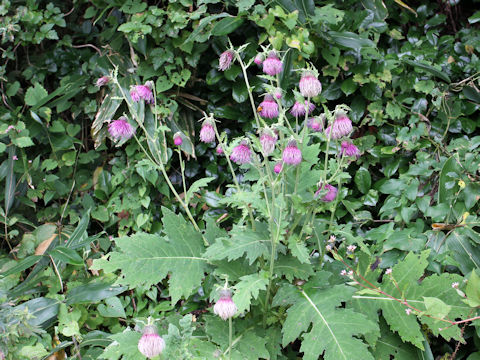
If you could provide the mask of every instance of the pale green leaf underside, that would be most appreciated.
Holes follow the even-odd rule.
[[[259,273],[248,275],[241,277],[239,282],[235,285],[235,289],[234,293],[233,300],[237,307],[238,313],[241,313],[246,310],[249,310],[252,298],[256,299],[259,295],[259,291],[266,290],[268,283],[268,279],[264,270]]]

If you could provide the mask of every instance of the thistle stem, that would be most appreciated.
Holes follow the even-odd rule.
[[[229,360],[231,360],[232,341],[232,330],[233,326],[232,322],[232,318],[230,316],[229,321],[229,349],[228,347]]]

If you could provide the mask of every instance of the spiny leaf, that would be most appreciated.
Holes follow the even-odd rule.
[[[240,313],[246,310],[249,310],[252,298],[256,299],[258,296],[260,290],[265,290],[268,284],[268,277],[266,271],[261,271],[260,273],[248,275],[241,277],[239,282],[234,286],[235,290],[233,300],[237,307],[239,313]]]

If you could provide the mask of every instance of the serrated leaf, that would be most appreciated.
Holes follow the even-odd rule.
[[[25,101],[26,105],[30,106],[34,106],[47,96],[48,96],[48,93],[41,84],[37,83],[35,83],[33,87],[29,87],[26,92],[25,97]]]
[[[132,360],[143,360],[146,358],[138,351],[138,342],[140,339],[141,335],[139,332],[133,331],[129,328],[121,333],[114,334],[108,337],[114,341],[108,346],[107,346],[102,354],[99,358],[102,359],[113,360],[117,360],[122,358]]]
[[[182,297],[189,297],[195,289],[200,286],[207,266],[207,258],[202,256],[204,249],[202,237],[181,215],[177,215],[166,208],[162,208],[163,216],[162,220],[167,238],[140,232],[130,236],[126,236],[116,239],[117,251],[111,252],[108,259],[95,259],[91,269],[102,270],[108,272],[121,271],[118,283],[134,288],[141,285],[148,286],[158,283],[170,273],[169,282],[170,295],[174,304]]]
[[[302,263],[310,264],[309,252],[308,249],[303,242],[299,241],[296,236],[290,236],[288,242],[288,247],[290,250],[292,255],[295,257]]]
[[[274,269],[274,273],[285,276],[288,281],[292,281],[296,278],[298,279],[305,280],[309,278],[313,273],[313,269],[310,263],[302,263],[298,260],[290,256],[282,256],[275,262]]]
[[[187,205],[190,201],[194,193],[202,188],[216,178],[212,177],[206,177],[208,178],[203,178],[195,181],[190,187],[187,192],[185,199]]]
[[[268,283],[268,277],[266,271],[262,271],[255,274],[248,275],[241,277],[239,282],[234,286],[235,291],[232,299],[236,305],[239,313],[249,310],[252,298],[255,299],[257,298],[260,290],[266,290]]]

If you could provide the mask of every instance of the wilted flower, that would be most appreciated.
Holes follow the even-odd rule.
[[[108,76],[103,76],[99,78],[98,78],[96,82],[96,86],[99,87],[103,86],[109,83],[110,79],[110,77]]]
[[[146,103],[150,103],[150,104],[154,102],[154,97],[152,91],[152,86],[151,82],[148,82],[144,84],[146,85],[135,85],[131,88],[130,93],[131,97],[134,102],[138,102],[143,99]]]
[[[337,188],[331,185],[327,184],[323,185],[319,187],[319,189],[315,192],[315,196],[318,196],[322,189],[325,188],[327,191],[327,193],[321,200],[325,202],[330,202],[334,200],[336,196],[338,191]]]
[[[225,50],[220,56],[219,61],[219,65],[218,69],[222,71],[229,69],[232,63],[232,61],[234,58],[234,51],[232,50]]]
[[[299,88],[301,93],[304,97],[311,98],[317,96],[321,92],[322,88],[320,81],[318,80],[318,76],[312,71],[305,71],[302,75],[299,84]]]
[[[273,131],[268,128],[265,128],[262,132],[261,136],[260,137],[260,144],[261,144],[264,155],[267,156],[271,154],[274,151],[276,142],[277,142],[277,136]]]
[[[165,342],[162,337],[159,336],[156,330],[155,326],[147,325],[144,329],[141,337],[138,343],[138,350],[145,356],[150,359],[155,357],[159,355],[164,350],[165,346]]]
[[[256,55],[254,59],[254,63],[258,65],[261,65],[263,63],[264,59],[264,55],[261,53],[260,53]]]
[[[309,115],[315,108],[315,105],[312,103],[308,103],[306,99],[303,105],[301,102],[296,101],[292,108],[290,112],[293,116],[298,117],[304,116],[307,111]]]
[[[260,103],[258,110],[259,110],[261,116],[265,118],[274,118],[278,117],[278,105],[276,101],[274,99],[272,95],[265,95],[264,101]]]
[[[205,119],[202,124],[199,137],[202,142],[207,143],[211,143],[215,141],[215,132],[214,128],[210,119]]]
[[[111,122],[108,126],[108,131],[112,137],[116,140],[124,139],[127,140],[131,138],[134,134],[135,131],[126,118],[122,116],[118,119]]]
[[[323,126],[322,118],[320,117],[312,117],[307,120],[307,125],[312,131],[317,132],[321,131],[321,130]]]
[[[344,141],[341,143],[341,147],[340,154],[346,155],[344,156],[357,157],[357,159],[360,155],[360,151],[359,150],[354,144],[347,141]]]
[[[282,157],[283,162],[287,164],[296,166],[297,165],[302,161],[302,155],[300,149],[298,149],[297,145],[295,140],[290,140],[292,141],[289,141],[283,152]]]
[[[222,289],[220,293],[220,297],[214,306],[214,313],[219,316],[224,320],[231,318],[236,314],[237,308],[235,304],[232,299],[230,290],[226,289]]]
[[[277,175],[278,174],[282,171],[283,165],[283,163],[281,162],[277,162],[274,167],[274,171]]]
[[[331,137],[333,139],[338,139],[349,134],[353,129],[351,120],[343,113],[339,113],[336,117],[332,125],[327,127],[325,131],[326,135]],[[330,134],[331,131],[331,136]]]
[[[230,156],[230,159],[239,165],[249,163],[251,159],[251,150],[247,142],[244,140],[238,145],[234,147]]]
[[[280,73],[283,69],[283,65],[281,61],[277,56],[275,52],[276,51],[271,51],[268,56],[263,62],[263,72],[269,75],[274,76]]]
[[[219,144],[216,148],[216,152],[218,155],[222,155],[224,152],[222,146]]]
[[[183,140],[180,132],[179,132],[175,133],[175,134],[173,138],[174,142],[174,144],[178,146],[182,144],[183,142]]]

